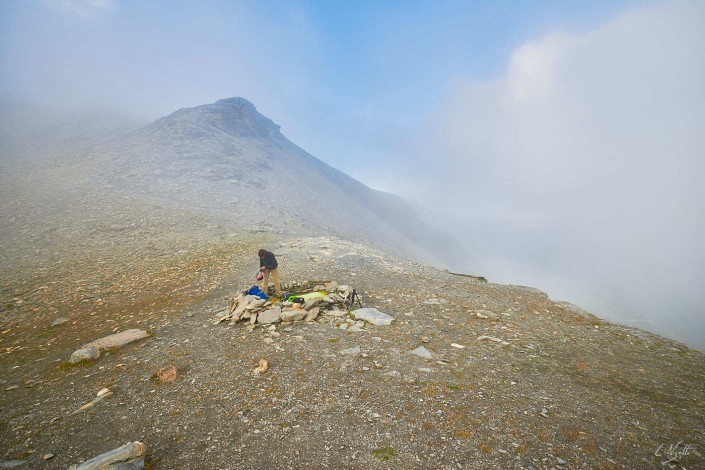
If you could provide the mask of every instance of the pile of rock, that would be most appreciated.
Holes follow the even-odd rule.
[[[304,321],[309,322],[316,320],[321,315],[333,317],[343,317],[352,305],[353,288],[345,285],[339,285],[334,281],[306,281],[302,283],[294,283],[284,287],[289,289],[282,302],[276,299],[262,299],[254,295],[248,295],[244,292],[237,295],[232,298],[226,314],[215,318],[214,325],[228,320],[232,324],[242,321],[247,321],[251,324],[270,324],[284,322]],[[300,297],[300,302],[286,300],[293,297]]]

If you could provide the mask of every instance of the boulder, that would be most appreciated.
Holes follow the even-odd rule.
[[[314,307],[309,311],[306,314],[303,321],[310,322],[314,320],[318,317],[320,310],[318,307]]]
[[[257,323],[264,324],[272,324],[281,321],[281,316],[282,312],[280,307],[276,306],[259,314],[257,318]]]
[[[326,283],[324,287],[326,292],[334,292],[338,287],[337,282],[333,281],[329,281],[331,282]]]
[[[79,349],[73,352],[69,360],[70,364],[75,364],[83,361],[90,360],[97,360],[100,356],[100,352],[98,348],[94,346],[90,346],[88,347]]]
[[[391,325],[394,318],[387,314],[381,312],[374,308],[362,308],[353,311],[352,314],[356,320],[363,320],[369,323],[376,325]]]
[[[150,336],[146,331],[137,329],[131,329],[104,337],[82,346],[83,349],[93,346],[102,351],[103,350],[111,348],[117,348],[138,340],[139,340]]]
[[[294,309],[290,310],[286,310],[281,312],[281,322],[290,322],[302,320],[307,313],[306,311],[298,309]]]
[[[78,466],[73,466],[69,469],[80,470],[118,469],[131,470],[144,469],[144,460],[147,450],[146,445],[138,441],[126,444],[121,447],[105,453],[87,461]]]

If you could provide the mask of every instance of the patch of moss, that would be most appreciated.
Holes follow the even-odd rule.
[[[335,343],[339,342],[339,339],[337,338],[330,338],[328,341],[331,343]]]
[[[472,439],[473,435],[472,433],[466,430],[454,430],[451,436],[457,439],[470,440]]]
[[[67,362],[62,363],[59,367],[60,370],[70,370],[74,368],[81,367],[88,367],[94,364],[95,361],[85,359],[75,363]]]
[[[160,462],[161,462],[161,458],[148,455],[145,457],[144,464],[144,469],[147,470],[153,470],[158,467]]]
[[[376,449],[372,451],[372,455],[381,461],[389,461],[392,457],[396,455],[396,451],[390,447],[384,447],[382,448]]]
[[[42,339],[51,336],[53,333],[52,329],[54,328],[52,327],[50,327],[45,330],[37,334],[37,339]]]

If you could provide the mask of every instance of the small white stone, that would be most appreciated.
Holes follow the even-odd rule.
[[[431,359],[433,358],[432,354],[424,347],[423,346],[419,346],[419,347],[410,352],[410,354],[416,355],[422,357],[422,358]]]
[[[360,347],[359,346],[353,348],[341,350],[340,353],[340,354],[349,355],[356,355],[360,353],[361,351]]]

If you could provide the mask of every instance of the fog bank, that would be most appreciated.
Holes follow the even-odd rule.
[[[435,134],[424,145],[438,157],[425,173],[432,190],[423,200],[445,215],[444,225],[459,234],[479,261],[467,269],[480,269],[495,281],[533,285],[545,290],[554,298],[569,300],[603,317],[648,328],[705,349],[705,250],[701,247],[705,234],[705,190],[701,181],[705,162],[705,2],[675,2],[626,12],[592,33],[577,35],[557,32],[515,49],[505,74],[487,83],[456,79],[435,121]],[[443,183],[434,186],[432,173]]]

